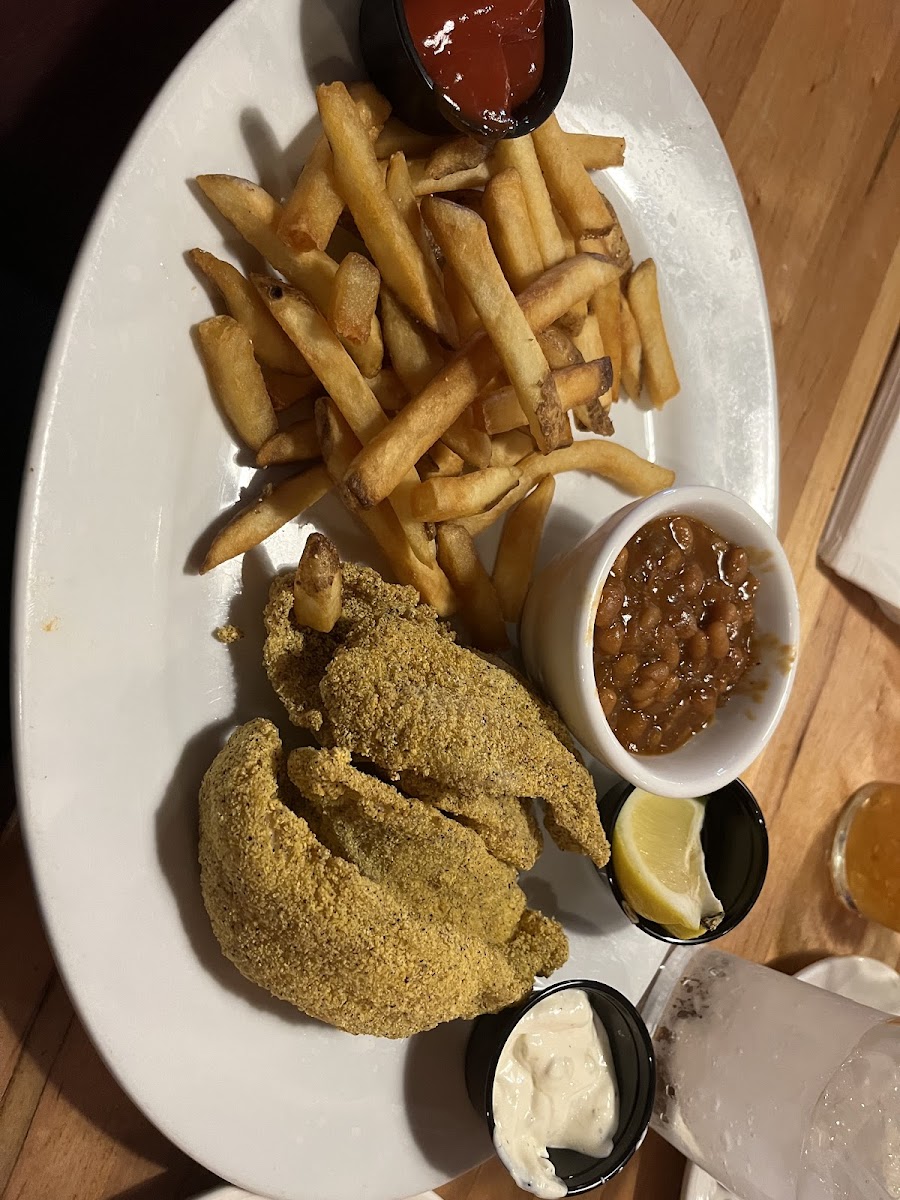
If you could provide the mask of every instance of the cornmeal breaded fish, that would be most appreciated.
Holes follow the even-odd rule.
[[[390,772],[412,771],[463,795],[514,796],[544,800],[546,829],[561,848],[588,854],[599,867],[606,864],[610,850],[600,822],[592,777],[551,728],[543,707],[513,675],[444,637],[433,623],[412,623],[387,614],[368,629],[357,633],[332,657],[318,690],[335,741]]]
[[[373,832],[358,855],[382,881],[366,877],[356,864],[334,854],[315,837],[307,822],[281,802],[280,785],[283,769],[281,739],[272,723],[259,719],[236,730],[207,772],[200,793],[200,855],[202,895],[216,936],[225,954],[246,977],[310,1015],[350,1032],[400,1038],[456,1018],[468,1018],[506,1006],[530,992],[535,974],[547,975],[566,959],[568,945],[558,924],[524,908],[506,941],[491,942],[445,919],[447,906],[433,860],[418,883],[399,890],[388,866],[376,866],[380,852]],[[315,751],[295,755],[292,774],[322,807],[358,805],[373,829],[389,806],[399,813],[402,799],[386,785],[384,793],[357,778],[343,753],[317,759]],[[500,876],[483,862],[478,876],[493,901],[504,892]],[[492,928],[496,936],[511,925],[519,901],[508,886],[505,911]],[[422,911],[419,900],[427,879],[441,896],[432,913]],[[424,828],[422,815],[406,815],[403,826],[410,831]],[[418,889],[415,907],[408,899]],[[426,809],[428,820],[439,815]]]

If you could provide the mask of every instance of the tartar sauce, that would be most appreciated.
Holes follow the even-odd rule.
[[[611,1154],[618,1117],[618,1095],[608,1038],[584,990],[563,988],[534,1005],[515,1026],[500,1055],[493,1085],[494,1144],[496,1151],[518,1186],[548,1200],[555,1200],[568,1194],[566,1185],[556,1174],[547,1147],[576,1150],[597,1159]]]

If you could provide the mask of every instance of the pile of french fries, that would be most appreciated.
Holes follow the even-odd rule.
[[[272,269],[249,277],[204,250],[191,251],[192,261],[219,292],[228,313],[201,322],[197,336],[213,390],[236,435],[253,451],[260,468],[304,464],[232,519],[214,538],[202,567],[203,573],[257,545],[333,489],[369,531],[400,581],[411,584],[444,616],[459,612],[475,645],[494,652],[507,646],[506,623],[520,619],[557,473],[576,469],[601,474],[636,496],[670,486],[674,473],[609,440],[612,402],[645,392],[657,407],[678,393],[679,384],[661,315],[655,264],[649,259],[635,266],[616,214],[589,174],[624,162],[624,139],[563,132],[555,116],[530,136],[488,144],[464,136],[444,140],[415,133],[391,117],[388,102],[369,84],[332,83],[316,89],[323,130],[284,205],[252,182],[222,174],[198,177],[204,194]],[[298,611],[326,624],[340,602],[339,563],[331,547],[312,544],[296,589]],[[472,543],[475,537],[508,512],[491,576]],[[578,429],[598,436],[573,439],[572,417]]]

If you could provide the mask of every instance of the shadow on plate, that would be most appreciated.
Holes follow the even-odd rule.
[[[482,1119],[476,1114],[468,1098],[464,1077],[464,1054],[471,1027],[470,1022],[456,1021],[415,1036],[408,1042],[404,1073],[404,1100],[411,1133],[420,1151],[434,1169],[449,1179],[469,1170],[474,1162],[488,1158],[492,1152],[492,1146]]]
[[[299,38],[308,80],[313,89],[319,84],[340,80],[350,82],[364,77],[358,45],[358,0],[331,0],[331,2],[304,3],[299,6]]]
[[[198,795],[203,776],[237,722],[263,715],[283,726],[288,723],[274,693],[269,704],[260,705],[254,684],[262,670],[263,623],[262,613],[272,575],[261,549],[244,555],[241,590],[236,594],[229,612],[229,621],[245,633],[240,641],[221,650],[230,655],[237,688],[233,716],[210,724],[187,743],[156,814],[156,845],[160,866],[177,902],[183,926],[197,959],[216,981],[255,1008],[295,1024],[309,1023],[311,1019],[243,977],[223,954],[214,935],[201,897],[198,858]],[[304,740],[298,731],[291,744]]]

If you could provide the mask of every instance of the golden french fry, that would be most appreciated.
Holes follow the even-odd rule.
[[[243,327],[230,316],[215,316],[201,323],[197,328],[198,339],[212,387],[227,418],[242,441],[255,452],[278,431],[278,423],[261,370],[254,356],[251,341]]]
[[[412,129],[395,117],[390,117],[375,142],[375,151],[378,159],[389,159],[394,153],[401,152],[408,158],[427,156],[441,144],[443,140],[440,136],[424,134]]]
[[[535,448],[533,439],[526,429],[515,429],[496,436],[491,439],[492,452],[491,467],[515,466],[524,459],[534,454]]]
[[[301,254],[289,248],[278,235],[277,230],[282,211],[281,207],[264,189],[249,181],[225,175],[203,175],[197,177],[197,182],[207,197],[244,238],[252,246],[295,287],[304,292],[321,311],[328,312],[334,279],[339,265],[321,250],[311,250]],[[357,346],[349,342],[346,346],[366,377],[376,375],[381,366],[383,351],[381,332],[377,320],[373,318],[371,334],[366,343]]]
[[[270,437],[258,451],[256,460],[257,466],[262,467],[307,461],[319,457],[319,450],[314,418],[311,416],[305,419],[299,420]]]
[[[507,168],[494,175],[484,190],[483,213],[494,249],[512,289],[517,293],[528,286],[543,273],[544,265],[540,247],[534,233],[521,177],[516,169]]]
[[[495,169],[515,168],[519,174],[524,192],[533,232],[541,252],[544,268],[548,269],[563,261],[566,256],[565,247],[557,225],[550,197],[537,156],[532,135],[527,135],[516,139],[506,139],[498,143],[494,151]]]
[[[392,421],[389,427],[370,442],[354,462],[346,480],[347,487],[362,507],[370,507],[389,495],[408,471],[464,412],[481,391],[487,388],[499,367],[498,357],[486,335],[482,333],[474,336],[439,373],[423,392],[403,408]],[[579,255],[559,264],[519,295],[518,302],[531,328],[536,331],[546,329],[575,304],[589,297],[601,286],[618,278],[619,272],[611,263],[596,256]]]
[[[485,514],[462,519],[459,523],[465,527],[473,537],[487,529],[504,512],[515,506],[542,478],[572,470],[580,470],[603,476],[630,494],[641,496],[649,495],[671,486],[675,479],[673,471],[643,459],[632,451],[616,443],[597,439],[584,439],[546,455],[533,454],[519,462],[520,478],[517,486]]]
[[[215,536],[199,573],[204,574],[221,564],[259,545],[280,528],[321,499],[332,488],[332,480],[323,466],[317,465],[288,479],[274,487],[266,487],[259,499],[241,511]]]
[[[426,480],[413,489],[411,495],[411,508],[414,516],[423,521],[444,522],[479,513],[493,506],[518,483],[518,472],[513,468],[489,468],[454,477],[437,477]]]
[[[419,469],[420,478],[431,478],[436,476],[449,477],[461,475],[465,465],[464,459],[451,450],[444,442],[438,441],[420,461],[421,470]]]
[[[330,324],[341,339],[357,345],[364,343],[370,335],[373,320],[375,316],[381,283],[380,274],[371,261],[352,251],[340,263],[334,278],[329,314]]]
[[[331,148],[326,137],[320,135],[298,179],[292,194],[286,203],[278,227],[278,233],[288,246],[300,252],[315,248],[323,251],[327,247],[344,207],[344,203],[335,186]],[[349,89],[372,141],[379,135],[390,114],[390,105],[371,83],[350,84]]]
[[[612,425],[608,413],[608,408],[611,403],[611,392],[608,394],[591,400],[574,408],[576,422],[581,429],[593,432],[599,435],[608,436],[612,431]],[[587,315],[581,331],[573,340],[586,361],[594,361],[604,356],[605,351],[596,314],[591,310]]]
[[[553,371],[560,407],[565,411],[587,404],[605,394],[611,387],[611,367],[609,358],[605,357],[587,363],[583,363]],[[475,419],[488,435],[492,436],[522,427],[528,423],[513,387],[504,387],[477,400],[475,404]]]
[[[389,162],[386,177],[386,189],[400,216],[407,226],[421,252],[427,267],[437,278],[441,278],[431,238],[422,220],[417,199],[413,191],[407,161],[401,152],[392,156]]]
[[[541,481],[528,496],[512,510],[506,520],[498,547],[492,577],[505,620],[516,624],[520,619],[540,545],[545,521],[555,490],[555,478],[549,475]]]
[[[251,282],[232,265],[201,249],[193,249],[190,253],[191,259],[220,292],[232,317],[243,326],[253,344],[254,354],[261,365],[298,376],[310,376],[308,365],[271,316]]]
[[[482,322],[458,276],[449,261],[444,262],[442,278],[445,293],[459,331],[461,342],[465,342],[477,331],[482,328]]]
[[[427,567],[413,552],[395,513],[386,501],[363,511],[347,496],[340,482],[362,446],[333,402],[326,397],[317,402],[316,415],[317,432],[326,469],[338,488],[338,493],[350,511],[369,531],[388,561],[398,580],[416,587],[424,600],[446,618],[456,610],[457,602],[450,583],[436,562]]]
[[[581,352],[575,344],[571,335],[557,325],[552,325],[548,329],[539,332],[535,335],[552,370],[557,370],[583,363],[585,359]]]
[[[383,410],[388,413],[395,413],[407,402],[408,393],[395,371],[385,367],[376,377],[366,380]]]
[[[443,143],[435,149],[425,164],[425,173],[427,177],[439,180],[445,176],[476,168],[484,164],[490,152],[490,144],[485,141],[479,141],[472,137],[462,136]]]
[[[295,418],[312,415],[313,402],[322,390],[320,382],[313,373],[303,376],[287,374],[264,367],[262,371],[273,409],[278,413],[302,405]]]
[[[483,187],[491,177],[491,169],[487,162],[477,166],[438,178],[431,178],[426,169],[427,165],[420,160],[411,160],[409,164],[410,176],[415,195],[419,197],[428,195]]]
[[[479,650],[498,652],[508,648],[508,639],[499,600],[491,580],[480,561],[471,538],[463,527],[452,522],[438,526],[438,561],[445,572],[459,599],[461,614],[468,628],[474,644]]]
[[[435,197],[423,200],[423,216],[468,294],[518,395],[539,448],[546,451],[571,442],[571,429],[560,408],[549,366],[507,281],[492,249],[485,222],[469,209]]]
[[[591,308],[598,323],[599,332],[604,352],[610,359],[612,374],[610,386],[611,392],[611,399],[614,403],[618,398],[622,361],[622,346],[620,288],[617,282],[597,290],[591,304]]]
[[[600,170],[623,165],[625,152],[625,138],[572,132],[565,135],[571,149],[587,170]]]
[[[382,172],[365,128],[345,86],[340,83],[319,86],[316,93],[321,119],[333,153],[335,181],[384,280],[419,319],[450,345],[455,344],[457,335],[450,311],[437,279],[427,266],[419,248],[387,193]]]
[[[393,367],[409,395],[418,395],[444,365],[445,354],[433,333],[415,321],[397,300],[389,288],[383,288],[381,300],[382,325],[385,341]]]
[[[486,433],[477,429],[464,417],[459,417],[443,432],[442,439],[451,450],[464,459],[467,464],[481,470],[491,464],[491,449],[490,440]]]
[[[564,246],[567,257],[573,257],[578,250],[574,237],[565,222],[560,213],[554,209],[554,215]],[[591,247],[587,248],[588,252],[602,252],[599,248]]]
[[[680,383],[673,361],[662,316],[658,292],[656,264],[652,259],[647,259],[634,270],[628,282],[628,302],[639,332],[642,349],[644,379],[649,396],[655,407],[660,408],[680,390]]]
[[[355,434],[363,444],[388,425],[388,420],[368,384],[325,320],[302,293],[287,286],[261,279],[259,283],[262,296],[273,315],[291,339],[301,350],[315,373],[337,405]],[[409,510],[409,488],[419,482],[414,468],[406,471],[390,499],[414,551],[425,562],[434,561],[434,546],[420,523],[411,518]]]
[[[300,625],[323,633],[330,633],[342,613],[342,576],[341,561],[335,545],[321,533],[313,533],[308,538],[295,572],[293,585],[294,597],[293,611],[296,622]]]
[[[532,134],[539,163],[552,200],[575,239],[591,236],[603,236],[612,228],[614,221],[613,215],[562,131],[554,115]]]
[[[621,362],[621,384],[630,398],[636,401],[640,398],[642,381],[642,350],[639,331],[627,299],[623,294],[620,298],[621,338],[622,357]]]

